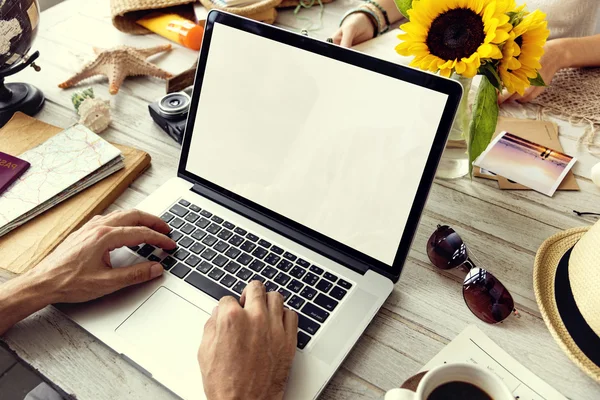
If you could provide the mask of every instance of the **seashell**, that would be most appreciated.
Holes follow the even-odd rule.
[[[110,105],[109,101],[96,98],[88,98],[81,102],[78,110],[80,117],[79,123],[85,126],[97,134],[103,132],[109,125],[111,121],[110,109]]]

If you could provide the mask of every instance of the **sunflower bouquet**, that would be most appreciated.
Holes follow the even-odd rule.
[[[517,7],[514,0],[395,0],[398,8],[409,21],[400,27],[405,32],[397,37],[403,41],[396,46],[396,51],[402,56],[415,56],[410,65],[448,77],[455,76],[467,89],[462,102],[457,121],[466,120],[461,129],[467,144],[469,159],[469,173],[472,169],[472,163],[485,149],[491,140],[497,124],[498,112],[497,95],[505,89],[512,93],[516,92],[522,95],[529,86],[546,86],[538,71],[541,67],[540,60],[544,52],[543,48],[549,33],[545,14],[538,10],[529,13],[524,6]],[[470,121],[465,116],[468,112],[467,96],[471,78],[482,74]]]

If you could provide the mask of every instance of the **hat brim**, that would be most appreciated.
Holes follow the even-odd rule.
[[[569,282],[568,265],[571,250],[583,235],[588,231],[590,227],[582,227],[561,232],[551,237],[544,242],[537,252],[534,265],[534,290],[537,302],[544,320],[553,337],[571,360],[596,381],[600,383],[600,352],[593,349],[600,341],[598,337],[585,321],[575,303]]]

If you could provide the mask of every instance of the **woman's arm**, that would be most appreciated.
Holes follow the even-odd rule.
[[[553,78],[559,70],[565,68],[596,67],[600,66],[600,35],[575,38],[561,38],[548,41],[545,46],[545,52],[540,61],[542,68],[539,72],[547,86],[550,85]],[[521,97],[518,93],[512,94],[506,93],[499,98],[499,102],[512,101],[527,102],[532,100],[541,94],[546,89],[543,87],[530,86]]]
[[[368,40],[376,36],[376,31],[380,28],[372,16],[364,12],[358,12],[347,16],[343,21],[339,29],[333,34],[332,39],[334,43],[346,47],[350,47]],[[375,0],[386,12],[391,25],[404,17],[396,7],[394,0]],[[361,9],[366,6],[367,2],[359,7]]]
[[[597,35],[577,38],[564,38],[554,40],[564,53],[563,60],[563,68],[595,67],[600,66],[600,34]]]

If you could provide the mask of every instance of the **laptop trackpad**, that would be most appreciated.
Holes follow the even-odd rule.
[[[142,365],[155,375],[157,367],[161,369],[160,373],[166,373],[188,382],[200,382],[200,372],[197,360],[197,353],[202,337],[204,326],[210,315],[165,287],[161,287],[150,297],[115,330],[117,334],[128,341],[138,351],[128,355],[137,362],[135,354],[149,355],[149,369],[147,365]]]

